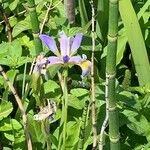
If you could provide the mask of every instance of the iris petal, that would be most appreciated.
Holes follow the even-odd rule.
[[[48,60],[50,65],[57,64],[62,64],[63,63],[61,59],[58,57],[54,56],[50,56],[49,58],[48,56]]]
[[[72,41],[71,51],[71,55],[74,55],[79,47],[80,47],[82,40],[83,33],[82,35],[82,33],[78,33],[74,38],[73,43]]]
[[[69,44],[70,46],[69,42],[70,40],[69,39],[63,31],[61,32],[60,33],[60,44],[61,56],[64,56],[69,55],[68,52],[70,47]]]
[[[47,58],[43,56],[45,55],[42,53],[37,57],[36,61],[33,71],[33,73],[38,73],[42,74],[42,71],[46,65],[47,61]]]
[[[39,36],[42,41],[54,54],[58,54],[58,51],[55,40],[49,36],[44,34],[42,34]]]
[[[91,73],[91,65],[92,65],[90,61],[86,60],[82,61],[79,65],[80,66],[82,70],[82,74],[81,77],[83,78]]]
[[[81,56],[72,56],[71,58],[70,56],[69,62],[75,64],[79,64],[82,60]]]

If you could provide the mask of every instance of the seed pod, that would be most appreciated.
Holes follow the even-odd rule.
[[[75,22],[75,1],[73,0],[64,0],[64,6],[66,15],[70,24],[74,24]]]

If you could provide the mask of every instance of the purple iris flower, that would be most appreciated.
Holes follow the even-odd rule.
[[[33,70],[33,73],[37,73],[46,75],[46,67],[47,61],[48,61],[46,57],[45,58],[43,53],[41,53],[36,59],[36,63]]]
[[[75,64],[80,66],[82,70],[82,77],[89,74],[91,70],[91,62],[85,59],[87,58],[85,54],[82,55],[82,57],[78,55],[79,56],[73,56],[77,53],[77,49],[80,47],[82,40],[82,33],[77,33],[75,37],[67,37],[65,33],[63,32],[64,31],[60,32],[60,52],[58,49],[56,45],[56,43],[54,39],[47,35],[43,34],[40,35],[40,38],[45,45],[49,48],[49,50],[53,52],[56,56],[51,56],[46,59],[49,61],[49,65],[59,64],[64,65]]]

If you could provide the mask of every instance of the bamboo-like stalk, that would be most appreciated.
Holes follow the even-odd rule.
[[[87,119],[87,115],[89,102],[88,100],[84,102],[86,103],[85,104],[82,116],[82,120],[80,130],[79,140],[78,145],[78,150],[83,150],[84,144],[85,132],[85,128],[87,120],[85,119]]]
[[[28,125],[26,113],[23,105],[22,102],[15,89],[9,80],[6,74],[3,70],[2,66],[0,64],[0,72],[7,83],[10,89],[14,96],[19,108],[21,112],[23,123],[24,130],[27,142],[27,144],[28,150],[32,150],[32,144],[30,135]]]
[[[69,24],[74,24],[75,22],[75,1],[73,0],[64,0],[64,4],[65,12],[69,22]]]
[[[36,54],[38,55],[42,50],[42,44],[40,39],[39,38],[39,31],[40,33],[39,24],[38,17],[36,11],[35,4],[34,0],[27,0],[28,4],[28,10],[30,14],[31,23],[32,27],[32,31],[34,39],[35,49]]]
[[[110,149],[113,150],[118,150],[120,149],[119,138],[119,126],[118,113],[116,104],[115,91],[115,84],[116,66],[116,57],[117,47],[118,21],[118,0],[109,0],[109,15],[108,34],[108,46],[107,50],[106,67],[106,77],[108,80],[108,103],[109,109],[108,107],[109,113],[109,131],[110,145]]]
[[[91,91],[92,107],[92,122],[93,138],[93,150],[96,149],[97,143],[97,136],[96,121],[96,107],[95,92],[95,86],[94,71],[94,61],[95,45],[95,12],[94,7],[93,0],[91,0],[90,4],[91,2],[92,16],[92,52],[91,61],[92,65],[91,70]]]

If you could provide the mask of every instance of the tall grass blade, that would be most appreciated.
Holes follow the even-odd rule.
[[[84,0],[80,0],[78,1],[79,5],[79,8],[81,20],[81,25],[84,26],[88,23],[88,17],[85,5],[85,1]]]
[[[128,39],[128,40],[131,50],[134,62],[138,77],[140,86],[141,85],[143,85],[150,81],[150,68],[148,58],[144,41],[140,27],[137,17],[133,8],[132,4],[130,0],[120,0],[120,4],[119,6],[121,17],[123,21],[123,25],[124,24]]]
[[[97,11],[96,22],[97,20],[96,25],[96,32],[100,39],[101,39],[104,43],[107,38],[107,34],[108,30],[107,25],[108,27],[108,6],[109,0],[98,0],[97,5]]]

